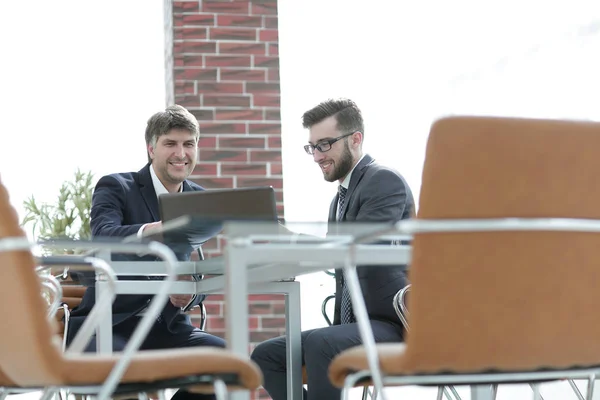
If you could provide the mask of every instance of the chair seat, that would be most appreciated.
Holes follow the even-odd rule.
[[[379,362],[380,370],[383,375],[397,376],[408,375],[452,375],[448,370],[431,370],[418,373],[408,364],[411,364],[406,355],[406,343],[382,343],[376,345]],[[566,379],[569,373],[579,369],[586,371],[597,368],[596,364],[563,366],[553,371],[539,367],[535,368],[515,370],[508,369],[502,370],[494,369],[493,373],[500,379],[490,379],[486,384],[502,382],[507,383],[542,382]],[[347,376],[356,372],[369,370],[366,348],[362,345],[354,347],[342,352],[332,360],[329,369],[329,377],[333,385],[342,388]],[[491,368],[477,368],[469,370],[453,371],[458,375],[469,375],[490,374]],[[558,372],[559,376],[533,377],[545,372],[545,373]],[[502,378],[502,373],[513,374],[512,379],[507,381]],[[367,382],[361,381],[357,386],[372,384],[371,380]],[[580,375],[583,380],[590,374],[585,372]],[[515,379],[514,374],[521,375],[522,379]],[[466,381],[461,384],[475,384]]]
[[[121,380],[121,384],[134,383],[150,383],[164,380],[203,375],[227,375],[234,374],[238,376],[238,380],[241,388],[253,390],[259,387],[262,382],[262,375],[258,367],[250,361],[233,354],[224,349],[216,348],[196,348],[192,349],[156,350],[146,350],[136,353]],[[60,360],[60,366],[55,366],[55,371],[61,371],[57,381],[49,382],[20,382],[22,387],[46,385],[69,386],[96,386],[104,383],[121,354],[115,353],[106,356],[94,354],[83,354],[73,355],[66,353]],[[197,391],[204,391],[212,393],[213,388],[205,385],[197,387]]]
[[[329,377],[332,383],[338,387],[343,387],[346,376],[351,373],[369,369],[366,348],[363,346],[357,346],[344,351],[335,357],[331,363],[329,369]],[[376,346],[382,374],[395,374],[402,373],[401,368],[402,363],[399,362],[400,358],[404,355],[406,347],[405,343],[381,343]]]
[[[69,310],[73,310],[75,308],[80,305],[82,300],[81,297],[64,297],[60,300],[68,306]]]
[[[71,298],[77,298],[81,299],[85,293],[87,289],[87,287],[78,285],[71,285],[63,284],[62,286],[61,284],[63,298],[64,297]]]

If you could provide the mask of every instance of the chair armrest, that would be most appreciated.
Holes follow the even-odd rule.
[[[321,311],[324,318],[330,327],[332,325],[332,321],[330,319],[327,314],[326,307],[330,300],[335,299],[335,294],[334,294],[327,296],[322,303]]]
[[[416,219],[401,220],[395,224],[396,232],[408,234],[427,233],[460,232],[487,232],[510,231],[527,231],[584,232],[600,232],[600,220],[568,218],[501,218],[479,219]]]
[[[38,271],[49,269],[53,267],[68,265],[70,269],[79,270],[86,270],[91,268],[95,271],[97,279],[104,279],[107,283],[107,291],[98,298],[96,303],[92,310],[73,339],[66,351],[79,353],[83,351],[85,347],[94,334],[96,329],[100,324],[103,312],[112,308],[112,304],[116,296],[116,284],[117,278],[115,273],[106,261],[96,257],[84,256],[57,255],[37,257],[38,261],[42,266],[37,268]],[[71,246],[78,244],[71,241]]]
[[[98,396],[100,398],[109,398],[117,386],[130,363],[134,354],[139,348],[149,332],[159,314],[167,301],[173,285],[176,280],[178,264],[176,256],[170,248],[160,242],[152,242],[144,244],[125,242],[76,241],[78,242],[53,241],[42,244],[60,248],[80,248],[93,249],[99,251],[111,251],[122,253],[138,254],[143,253],[157,256],[165,261],[166,276],[159,290],[152,299],[145,313],[106,380]],[[75,341],[79,339],[80,335],[84,328],[93,331],[92,313],[101,310],[97,304],[85,321],[69,349],[70,351],[76,345]],[[77,342],[76,350],[82,350],[87,342]],[[111,268],[112,276],[116,282],[115,275]],[[107,264],[103,260],[98,265]],[[87,256],[92,259],[99,260],[92,257]],[[108,299],[108,295],[102,299]],[[109,305],[113,303],[111,298]]]
[[[406,304],[406,297],[411,289],[411,284],[409,284],[397,292],[393,299],[393,305],[394,309],[405,329],[407,332],[409,329],[408,317],[409,315],[408,310]]]
[[[41,281],[42,286],[47,289],[50,295],[49,304],[47,315],[48,319],[51,320],[55,317],[56,313],[61,306],[62,292],[62,288],[59,281],[52,275],[40,275],[39,277]]]

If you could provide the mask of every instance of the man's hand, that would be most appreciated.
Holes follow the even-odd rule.
[[[169,296],[171,303],[176,307],[182,308],[188,305],[188,303],[192,300],[193,296],[194,295],[188,294],[175,294]],[[178,280],[182,280],[193,281],[193,279],[191,275],[184,275],[178,277]],[[160,224],[160,222],[157,223]]]
[[[160,221],[157,222],[149,223],[145,225],[144,224],[143,231],[147,233],[147,234],[152,232],[153,230],[157,230],[161,228],[162,226],[162,222]]]

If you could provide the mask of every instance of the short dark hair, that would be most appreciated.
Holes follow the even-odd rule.
[[[200,134],[198,120],[187,109],[179,105],[173,105],[168,107],[163,111],[158,112],[151,116],[147,122],[145,137],[146,145],[152,144],[154,147],[159,137],[166,134],[173,129],[183,129],[188,131],[198,140]],[[148,153],[148,161],[151,162],[150,156]]]
[[[339,99],[329,99],[319,104],[302,115],[303,128],[309,128],[318,123],[331,116],[335,116],[337,123],[337,129],[343,133],[349,133],[359,131],[364,135],[364,127],[362,113],[354,101],[344,98]]]

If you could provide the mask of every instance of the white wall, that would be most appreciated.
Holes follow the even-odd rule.
[[[417,2],[342,0],[280,0],[280,45],[282,88],[283,152],[286,220],[326,220],[329,201],[335,192],[335,185],[324,182],[318,169],[302,149],[308,136],[299,123],[302,113],[326,98],[345,96],[353,98],[363,110],[365,121],[365,149],[381,162],[396,168],[404,175],[418,198],[425,142],[431,122],[439,116],[455,112],[531,116],[591,115],[597,107],[590,98],[591,85],[597,85],[598,51],[564,43],[563,37],[573,36],[579,26],[600,18],[600,2],[583,0],[548,3],[541,0],[520,1],[426,0]],[[478,75],[477,71],[486,71],[502,57],[512,61],[512,71],[498,78],[497,74]],[[532,63],[519,61],[522,54],[540,44],[546,55]],[[547,95],[547,90],[553,90],[554,98]]]
[[[366,126],[365,149],[382,162],[401,171],[418,197],[423,153],[429,127],[434,118],[449,113],[466,113],[600,119],[597,97],[600,71],[598,34],[587,39],[575,39],[578,27],[600,20],[600,3],[596,0],[545,1],[423,0],[416,2],[384,0],[279,0],[284,178],[287,221],[324,221],[336,185],[324,182],[317,167],[301,148],[308,138],[299,121],[302,113],[327,97],[347,96],[355,99],[364,112]],[[164,106],[162,0],[46,1],[0,1],[0,114],[0,173],[19,212],[22,201],[31,194],[52,202],[62,181],[71,177],[75,168],[90,169],[98,176],[112,172],[139,169],[146,161],[143,134],[147,117]],[[323,326],[318,312],[321,299],[332,291],[332,279],[323,274],[305,278],[310,295],[303,298],[303,327]],[[546,398],[562,398],[563,387],[551,392],[543,391]],[[523,56],[536,44],[542,50],[534,57]],[[500,398],[516,398],[508,388],[501,388]],[[492,68],[502,56],[507,58],[505,68]],[[515,394],[528,394],[528,388],[517,387]]]
[[[600,119],[600,108],[594,99],[599,91],[600,51],[600,33],[579,39],[580,28],[594,21],[600,22],[600,2],[580,0],[549,3],[541,0],[518,1],[423,0],[416,2],[372,0],[279,0],[280,46],[282,90],[283,158],[286,221],[326,221],[329,204],[336,190],[335,184],[325,182],[317,167],[301,147],[306,144],[308,135],[301,125],[302,113],[326,98],[347,96],[354,99],[363,111],[365,120],[365,150],[382,162],[397,169],[405,176],[418,199],[425,145],[431,123],[440,116],[457,113],[540,117]],[[333,279],[321,273],[301,277],[303,297],[302,328],[325,326],[318,312],[322,298],[334,291]],[[391,398],[434,399],[436,390],[410,387],[390,391]],[[543,385],[542,392],[546,399],[561,399],[575,397],[565,382]],[[525,384],[500,387],[499,400],[531,398],[531,391]],[[468,398],[468,388],[460,388],[461,397]]]
[[[94,172],[97,178],[107,173],[139,169],[146,161],[144,134],[147,117],[164,107],[163,17],[161,0],[107,0],[100,2],[84,2],[76,0],[54,1],[37,0],[24,2],[0,1],[0,42],[1,46],[0,81],[0,112],[3,116],[0,131],[0,174],[11,195],[11,201],[21,215],[21,202],[32,194],[44,201],[54,201],[62,181],[71,179],[77,167]]]

